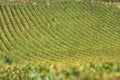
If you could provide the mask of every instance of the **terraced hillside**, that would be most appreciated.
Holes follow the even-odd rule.
[[[87,61],[88,62],[92,60],[97,61],[105,60],[108,61],[116,60],[116,57],[118,57],[120,50],[120,17],[119,15],[120,11],[117,7],[113,6],[95,3],[90,4],[86,3],[85,4],[75,2],[77,3],[66,3],[54,4],[50,6],[39,5],[33,6],[35,5],[1,5],[0,8],[1,9],[0,16],[0,27],[1,25],[0,34],[1,38],[0,41],[1,47],[0,45],[1,52],[1,56],[7,55],[14,59],[13,61],[24,63],[22,61],[39,62],[47,61],[68,62],[74,61],[77,62]]]
[[[58,63],[66,64],[67,65],[78,64],[78,65],[91,62],[93,63],[112,62],[119,62],[120,54],[120,9],[114,5],[101,3],[91,2],[62,2],[58,3],[54,3],[50,5],[29,4],[23,5],[25,4],[20,4],[4,5],[0,5],[0,60],[1,67],[8,63],[11,64],[21,65],[26,64],[35,64],[33,65],[41,64],[46,65]]]

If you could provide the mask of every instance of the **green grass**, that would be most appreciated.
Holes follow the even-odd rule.
[[[118,7],[120,10],[120,3],[115,3],[116,7]]]
[[[87,70],[87,65],[84,69],[86,69],[83,73],[85,76],[79,75],[78,78],[82,80],[86,80],[87,75],[91,73],[91,68],[96,69],[93,71],[97,71],[97,69],[95,68],[101,69],[101,65],[103,65],[102,71],[98,70],[98,73],[96,73],[92,75],[88,75],[88,79],[94,80],[99,79],[100,75],[101,76],[107,80],[116,80],[120,75],[119,71],[120,71],[119,61],[120,55],[120,18],[119,13],[120,15],[120,10],[116,5],[112,4],[106,4],[99,2],[76,2],[72,1],[72,2],[68,1],[70,2],[55,2],[49,5],[43,4],[44,3],[38,4],[20,4],[22,3],[16,4],[11,4],[9,3],[0,5],[0,61],[0,69],[1,73],[0,75],[1,79],[7,79],[7,75],[9,79],[14,77],[12,77],[11,73],[14,73],[15,68],[17,68],[15,71],[16,71],[20,72],[20,76],[15,77],[15,79],[19,78],[21,76],[22,78],[24,73],[27,76],[24,76],[25,80],[29,79],[31,77],[26,77],[31,74],[29,74],[29,66],[27,65],[35,65],[31,67],[35,67],[39,68],[39,65],[47,67],[47,69],[43,70],[43,72],[48,70],[48,74],[50,74],[49,69],[50,65],[60,64],[61,67],[63,66],[69,69],[67,70],[72,70],[67,67],[74,66],[76,66],[80,67],[81,65],[85,65],[91,63],[92,67],[90,66]],[[107,63],[111,63],[112,64],[108,67],[110,68],[104,69],[104,65],[110,65]],[[60,72],[59,75],[62,75],[67,76],[64,72]],[[114,77],[109,76],[108,78],[105,78],[104,75],[113,75]],[[6,66],[8,70],[10,67],[10,72],[4,68],[1,67]],[[114,67],[115,67],[115,72],[110,69]],[[49,75],[44,74],[44,78]],[[52,77],[55,74],[51,73]],[[71,80],[77,80],[73,78],[72,78]],[[26,69],[24,71],[24,65]],[[64,68],[59,68],[63,70]],[[68,71],[65,69],[66,73]],[[57,76],[54,79],[55,80],[56,80]],[[39,70],[38,73],[40,73]],[[96,77],[93,76],[96,75]],[[68,80],[70,80],[69,77]],[[108,64],[103,64],[106,63]],[[55,71],[57,70],[56,68]],[[23,72],[26,71],[28,72]],[[101,74],[104,73],[106,74]]]
[[[6,65],[3,66],[5,66],[3,70],[3,67],[0,74],[0,79],[3,80],[102,80],[100,79],[105,80],[119,80],[120,78],[120,72],[119,74],[120,70],[120,65],[117,65],[117,63],[103,63],[101,64],[99,63],[95,65],[90,63],[88,63],[88,64],[80,66],[76,66],[76,67],[73,66],[65,68],[66,69],[60,68],[65,66],[58,64],[54,65],[50,65],[50,66],[46,68],[46,67],[39,65],[39,68],[38,66],[28,65],[20,66],[19,64],[18,66],[14,65],[14,64],[10,66]]]

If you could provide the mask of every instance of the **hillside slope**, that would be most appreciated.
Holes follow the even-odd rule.
[[[7,63],[6,58],[11,60],[15,64],[19,63],[20,64],[31,63],[35,64],[48,63],[48,64],[61,62],[62,63],[72,64],[74,61],[74,64],[79,64],[89,62],[94,62],[92,63],[101,62],[113,62],[111,61],[119,62],[120,54],[120,18],[119,13],[120,15],[120,10],[116,6],[103,4],[101,3],[92,3],[72,2],[62,2],[58,4],[56,4],[56,3],[49,6],[45,5],[34,5],[30,4],[26,5],[19,4],[15,5],[0,5],[0,55],[2,63]]]

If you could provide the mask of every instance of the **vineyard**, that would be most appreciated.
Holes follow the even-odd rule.
[[[64,2],[55,2],[49,5],[47,4],[27,3],[29,4],[0,4],[0,79],[5,80],[90,80],[120,80],[120,60],[119,62],[120,54],[120,11],[119,4],[115,5],[116,4],[108,4],[100,2],[92,2],[68,1]],[[50,71],[59,71],[55,73],[60,75],[56,76]],[[80,65],[87,65],[81,69]],[[74,74],[78,76],[70,77],[65,76],[73,76]],[[104,75],[109,75],[106,79]],[[70,65],[73,67],[69,69]],[[82,76],[92,74],[89,76]],[[83,71],[83,75],[79,75],[82,73]],[[29,77],[30,74],[33,77]],[[94,77],[95,74],[98,77]],[[78,72],[75,70],[78,69]],[[52,74],[52,79],[51,77]]]

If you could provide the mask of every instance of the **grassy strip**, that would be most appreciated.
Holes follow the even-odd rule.
[[[0,73],[0,79],[5,80],[119,80],[120,78],[120,65],[116,63],[100,63],[96,64],[88,63],[90,64],[86,64],[81,66],[76,66],[72,67],[74,66],[64,69],[63,70],[63,66],[59,64],[53,65],[49,66],[51,67],[36,66],[36,67],[31,65],[27,65],[20,67],[22,66],[10,65],[12,66],[7,65],[4,67]]]

